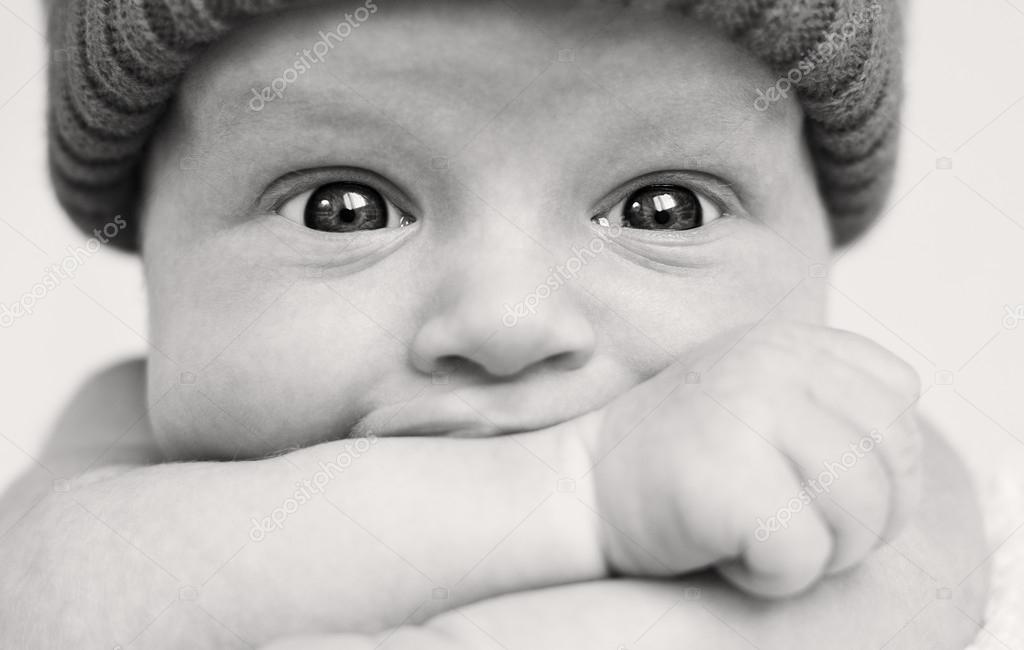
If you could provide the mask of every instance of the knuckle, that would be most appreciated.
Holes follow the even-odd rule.
[[[903,425],[894,427],[890,430],[889,443],[893,460],[896,466],[894,470],[907,473],[918,471],[923,460],[924,439],[919,427],[912,425]]]
[[[903,396],[914,396],[920,393],[921,387],[921,381],[918,372],[909,362],[877,343],[869,341],[870,345],[880,352],[874,363],[876,369],[887,381],[896,390]],[[866,359],[866,363],[871,363],[870,359]]]
[[[919,374],[913,366],[901,358],[893,355],[893,360],[891,372],[894,383],[902,393],[909,396],[919,394],[921,390],[921,380]]]

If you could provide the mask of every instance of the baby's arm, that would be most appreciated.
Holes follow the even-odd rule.
[[[441,610],[509,592],[601,577],[605,572],[591,513],[574,500],[553,498],[560,472],[582,474],[584,458],[570,447],[575,437],[557,430],[478,441],[435,438],[336,441],[262,461],[131,466],[99,470],[105,478],[48,496],[0,539],[0,641],[2,647],[108,647],[127,643],[149,625],[172,627],[187,635],[189,647],[215,646],[223,625],[254,644],[291,632],[375,631],[407,621],[424,620]],[[252,523],[287,505],[301,481],[314,479],[322,464],[343,464],[316,496],[290,513],[280,527],[254,536]]]
[[[674,576],[739,556],[726,576],[749,591],[774,594],[795,592],[820,578],[833,543],[827,523],[836,533],[832,569],[850,566],[868,553],[872,539],[822,498],[763,543],[750,543],[756,517],[766,517],[798,493],[798,474],[840,454],[878,419],[875,407],[902,413],[912,401],[906,388],[883,389],[888,374],[901,375],[905,369],[884,354],[844,335],[806,327],[748,335],[696,390],[685,386],[686,366],[676,365],[614,401],[608,408],[545,431],[493,440],[391,439],[360,452],[357,440],[330,443],[266,461],[160,466],[134,470],[46,500],[4,542],[31,589],[0,594],[14,608],[22,595],[76,611],[104,597],[112,600],[72,632],[117,626],[102,613],[111,611],[136,621],[160,612],[160,594],[152,604],[123,596],[122,585],[158,591],[160,586],[200,585],[215,618],[259,641],[292,631],[370,631],[434,613],[419,606],[435,586],[453,590],[441,609],[511,592],[603,577],[607,566],[625,575]],[[865,457],[833,487],[829,500],[855,496],[857,516],[875,531],[896,520],[888,497],[905,495],[899,479],[917,459],[911,444],[896,465],[882,462],[890,445],[905,438],[895,425],[887,429],[877,458]],[[255,545],[245,538],[250,520],[274,511],[317,471],[319,463],[358,455],[363,456],[327,485],[324,496],[288,516],[286,525]],[[882,382],[840,360],[800,352],[807,340],[832,341],[838,336],[882,371]],[[753,433],[738,427],[731,405],[740,396],[756,414],[785,413],[792,421],[766,423]],[[865,422],[841,420],[806,402],[805,385],[833,393],[821,397],[846,409],[862,407]],[[591,478],[577,483],[579,499],[549,499],[559,475]],[[0,583],[17,584],[22,575],[0,576]],[[46,591],[55,581],[66,581],[66,589]],[[806,530],[817,533],[811,554]],[[803,454],[790,466],[788,454]],[[104,533],[112,544],[96,543]]]
[[[899,648],[905,650],[962,650],[976,635],[985,608],[988,571],[984,561],[989,554],[975,497],[962,462],[940,437],[928,434],[924,452],[924,498],[915,517],[893,545],[885,545],[855,569],[829,578],[812,590],[791,599],[765,601],[732,588],[711,572],[673,581],[607,580],[503,596],[441,615],[428,624],[362,638],[343,637],[285,639],[262,650],[498,650],[513,648],[544,650],[595,648],[642,650],[675,650],[682,648],[729,650],[812,648],[824,650],[845,650],[855,648]]]

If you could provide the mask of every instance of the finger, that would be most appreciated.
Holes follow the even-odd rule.
[[[821,352],[825,352],[876,377],[881,383],[900,394],[912,399],[920,393],[920,379],[915,369],[900,357],[877,342],[855,333],[839,329],[806,323],[791,323],[789,327],[783,327],[773,334],[779,342],[805,350],[808,345]]]
[[[876,530],[880,536],[890,537],[905,524],[920,498],[921,470],[920,462],[923,442],[914,407],[918,396],[899,393],[860,366],[848,362],[827,349],[820,349],[813,352],[804,372],[813,373],[813,377],[802,377],[801,381],[815,402],[853,423],[860,433],[850,449],[859,455],[867,453],[877,454],[886,466],[892,485],[890,517],[885,526]],[[792,344],[775,342],[774,346],[784,346]],[[860,341],[856,335],[849,335]]]
[[[894,538],[908,523],[922,498],[924,469],[923,471],[924,438],[919,420],[915,415],[900,421],[882,433],[882,439],[879,446],[882,451],[882,458],[886,462],[895,485],[891,510],[882,537],[887,540]]]
[[[818,510],[834,535],[834,547],[827,571],[833,573],[849,568],[864,559],[878,542],[879,533],[886,525],[891,507],[891,485],[886,468],[878,457],[853,451],[850,443],[858,439],[858,431],[851,422],[817,406],[810,405],[802,409],[790,409],[778,433],[779,444],[790,459],[801,480],[801,499]]]
[[[745,519],[748,523],[740,527],[740,558],[718,566],[720,573],[731,582],[749,592],[764,597],[780,597],[792,595],[806,589],[822,575],[832,553],[832,535],[827,525],[818,512],[800,499],[800,484],[789,463],[782,454],[775,452],[764,455],[764,460],[751,469],[751,476],[745,483],[746,502]]]
[[[856,442],[857,453],[878,453],[887,469],[892,486],[888,522],[875,531],[885,538],[893,536],[908,519],[920,497],[921,471],[920,460],[923,443],[913,406],[919,396],[919,379],[911,367],[882,346],[859,335],[835,329],[803,323],[781,323],[759,328],[749,337],[758,343],[763,359],[773,359],[775,371],[784,371],[808,389],[815,401],[854,423],[862,434]],[[773,413],[760,413],[766,423],[772,421]],[[742,414],[748,421],[756,424],[755,414]]]
[[[813,325],[790,324],[766,327],[753,338],[758,341],[762,359],[770,360],[777,372],[782,371],[807,389],[815,401],[855,424],[862,434],[855,442],[856,453],[878,453],[887,468],[892,487],[889,521],[875,531],[882,537],[890,538],[907,522],[920,497],[921,473],[920,460],[923,443],[913,406],[917,399],[918,379],[912,369],[884,348],[856,334]],[[780,410],[776,407],[760,413],[740,413],[745,420],[756,426],[768,426]],[[878,367],[888,368],[879,372]]]
[[[826,368],[820,380],[807,383],[812,400],[824,408],[849,421],[860,435],[850,442],[850,451],[858,455],[877,456],[885,467],[891,484],[891,503],[888,520],[877,531],[879,535],[887,538],[893,535],[906,523],[920,498],[922,469],[923,438],[914,407],[908,407],[901,398],[861,369],[842,362],[822,360],[821,367]]]

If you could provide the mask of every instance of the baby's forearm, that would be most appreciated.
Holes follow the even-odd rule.
[[[736,589],[709,571],[672,581],[624,579],[594,581],[502,596],[440,615],[429,623],[357,638],[283,639],[266,650],[309,650],[329,647],[350,650],[468,650],[604,648],[735,650],[754,648],[816,648],[834,650],[854,648],[949,649],[964,648],[977,633],[976,621],[983,618],[987,589],[987,572],[982,559],[988,554],[977,503],[965,468],[953,449],[931,432],[926,432],[924,497],[917,515],[894,543],[885,543],[860,566],[822,581],[812,590],[784,600],[764,600]]]
[[[559,429],[488,440],[413,438],[336,441],[262,461],[159,465],[130,471],[49,498],[0,541],[0,636],[5,647],[40,647],[114,642],[136,635],[167,603],[180,607],[179,596],[202,607],[208,617],[193,617],[230,628],[252,644],[286,634],[315,630],[372,632],[407,621],[424,620],[440,611],[504,593],[602,577],[604,566],[592,514],[575,499],[556,492],[560,474],[578,474],[586,456],[579,456],[571,435]],[[58,620],[38,621],[43,612],[63,611]],[[202,630],[191,630],[192,646],[201,648]]]

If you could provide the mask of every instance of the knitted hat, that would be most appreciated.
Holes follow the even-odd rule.
[[[54,55],[49,87],[49,156],[51,173],[60,203],[86,233],[122,214],[130,227],[112,242],[123,249],[138,249],[138,226],[132,214],[136,206],[141,164],[146,146],[188,67],[209,44],[246,19],[307,3],[311,0],[53,0],[49,30]],[[806,132],[817,170],[819,187],[831,218],[833,240],[838,246],[854,240],[879,214],[891,185],[897,150],[897,127],[901,100],[900,13],[896,0],[669,0],[669,7],[696,16],[736,41],[778,72],[777,82],[768,88],[750,90],[753,110],[769,110],[772,104],[795,92],[806,115]]]

